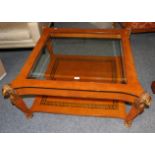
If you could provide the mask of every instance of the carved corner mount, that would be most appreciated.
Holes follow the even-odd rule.
[[[16,93],[14,91],[9,84],[7,84],[3,86],[2,89],[2,96],[3,94],[4,98],[7,98],[12,97],[10,96]]]
[[[145,92],[143,93],[142,93],[140,97],[137,99],[136,98],[135,104],[136,108],[141,109],[142,108],[149,107],[151,104],[152,99],[150,95],[148,94],[150,93]]]

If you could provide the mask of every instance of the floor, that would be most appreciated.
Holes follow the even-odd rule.
[[[118,119],[104,118],[89,117],[73,116],[60,115],[56,114],[36,113],[32,119],[28,120],[24,117],[23,113],[22,113],[16,108],[11,105],[9,100],[4,100],[0,93],[0,132],[102,132],[100,133],[107,132],[151,132],[155,132],[155,95],[152,94],[150,86],[152,81],[155,80],[155,73],[154,69],[155,63],[155,33],[148,33],[146,34],[139,34],[131,36],[131,41],[134,57],[139,79],[142,85],[145,89],[147,91],[151,94],[153,99],[152,104],[150,108],[145,110],[145,112],[136,119],[133,124],[131,128],[127,128],[123,126],[123,121]],[[0,53],[0,57],[4,64],[7,71],[7,75],[0,83],[0,88],[5,84],[10,82],[16,77],[23,65],[32,50],[33,49],[20,49],[18,50],[9,50],[5,51],[1,50]]]

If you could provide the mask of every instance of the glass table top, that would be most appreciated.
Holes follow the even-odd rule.
[[[30,72],[28,77],[29,79],[50,80],[77,81],[93,82],[112,83],[126,83],[126,78],[124,72],[124,64],[121,43],[121,39],[98,39],[76,38],[50,38],[47,43],[42,50],[40,55],[34,64]]]

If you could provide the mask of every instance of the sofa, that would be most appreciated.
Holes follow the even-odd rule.
[[[34,47],[42,32],[42,28],[46,26],[50,26],[50,23],[48,22],[13,22],[1,22],[0,25],[0,48],[21,48]]]

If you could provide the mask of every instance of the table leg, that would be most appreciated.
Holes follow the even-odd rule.
[[[147,93],[146,92],[142,94],[139,98],[135,100],[135,102],[132,106],[130,111],[129,112],[129,113],[126,117],[125,122],[125,126],[130,127],[132,124],[132,122],[134,119],[135,118],[144,111],[144,110],[146,106],[150,106],[151,102],[151,96]]]
[[[4,85],[2,89],[2,93],[5,99],[6,98],[10,98],[12,104],[14,105],[24,113],[25,113],[25,114],[27,118],[31,118],[33,115],[33,114],[30,110],[26,105],[22,98],[17,94],[16,94],[15,90],[12,89],[10,85]]]

